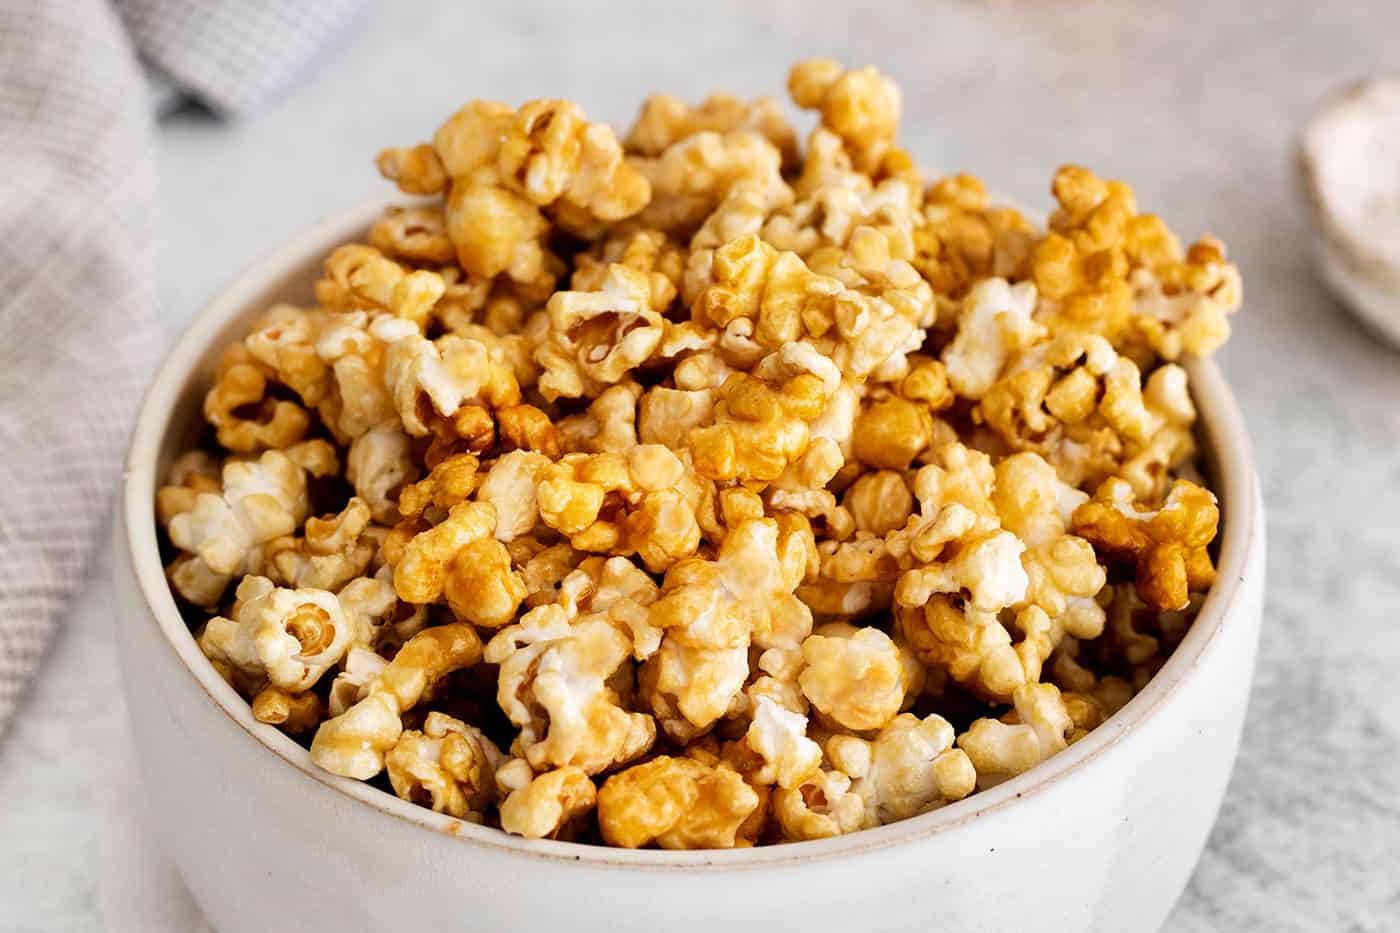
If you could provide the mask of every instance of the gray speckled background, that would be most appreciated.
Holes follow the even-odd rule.
[[[905,90],[904,143],[930,167],[974,170],[1010,196],[1044,207],[1053,166],[1071,159],[1134,183],[1144,208],[1162,213],[1186,237],[1209,231],[1224,237],[1246,276],[1246,303],[1223,361],[1250,421],[1270,511],[1269,597],[1260,661],[1241,755],[1218,826],[1168,929],[1375,930],[1400,928],[1400,728],[1390,683],[1400,659],[1400,504],[1390,484],[1400,480],[1400,356],[1374,339],[1323,291],[1308,262],[1304,218],[1293,189],[1290,144],[1300,120],[1330,87],[1400,61],[1400,5],[1393,0],[1322,4],[1309,0],[1180,2],[888,3],[873,8],[825,2],[626,3],[595,11],[522,2],[504,8],[440,1],[373,8],[295,93],[257,117],[228,127],[186,115],[164,126],[162,144],[168,250],[163,282],[172,333],[241,268],[310,221],[382,189],[369,159],[381,145],[417,141],[464,98],[565,94],[581,101],[592,115],[624,124],[644,91],[663,88],[694,99],[712,88],[780,94],[788,62],[816,54],[881,65]],[[61,637],[33,696],[0,754],[0,930],[104,929],[101,890],[109,834],[105,787],[121,769],[127,729],[116,683],[104,560]]]

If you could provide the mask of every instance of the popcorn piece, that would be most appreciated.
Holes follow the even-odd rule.
[[[333,680],[329,694],[328,706],[331,716],[339,716],[368,695],[369,688],[388,662],[373,650],[352,644],[343,662],[343,668]]]
[[[511,622],[526,593],[524,583],[512,568],[508,551],[494,536],[495,509],[486,502],[463,502],[452,507],[444,521],[409,540],[400,559],[394,564],[394,586],[400,597],[410,603],[421,604],[433,602],[443,596],[457,617],[483,626],[498,627]]]
[[[641,692],[667,733],[677,741],[687,741],[711,727],[727,710],[741,690],[748,673],[748,649],[751,642],[761,649],[775,648],[796,649],[811,630],[811,612],[792,593],[805,574],[808,552],[799,532],[780,533],[777,521],[753,518],[729,530],[714,561],[693,559],[679,562],[667,572],[660,598],[650,606],[650,624],[666,632],[658,653],[641,668]]]
[[[597,801],[599,825],[607,844],[633,849],[652,844],[668,849],[733,848],[746,842],[739,834],[744,822],[759,809],[759,797],[738,772],[725,767],[706,764],[692,758],[658,757],[609,777],[599,792]]]
[[[567,226],[596,221],[616,221],[634,214],[649,202],[651,193],[648,180],[623,158],[622,151],[611,129],[604,124],[589,124],[579,106],[564,100],[534,100],[522,106],[511,122],[500,144],[497,166],[503,184],[541,207],[557,204],[558,219]]]
[[[889,552],[885,540],[867,532],[859,532],[849,541],[824,540],[818,544],[819,566],[818,580],[803,581],[796,593],[819,619],[851,619],[886,610],[890,607],[896,579],[900,573],[898,562]]]
[[[584,413],[563,418],[559,425],[562,447],[569,452],[608,453],[624,454],[639,443],[637,425],[637,399],[642,390],[638,383],[628,380],[604,390],[589,405]]]
[[[825,634],[813,634],[802,643],[802,654],[807,664],[798,679],[803,692],[816,708],[846,729],[862,731],[884,728],[898,713],[905,698],[904,670],[899,651],[888,635],[874,627],[851,630],[829,626],[822,629]]]
[[[295,403],[270,396],[267,378],[259,367],[251,363],[238,362],[221,369],[214,384],[205,397],[204,414],[207,421],[215,427],[219,443],[233,452],[251,453],[265,449],[283,449],[303,439],[309,424],[309,418],[304,409]],[[243,417],[243,411],[253,411],[252,417]]]
[[[501,828],[507,832],[529,838],[557,838],[569,836],[572,822],[593,808],[597,799],[596,788],[585,772],[578,767],[563,767],[537,776],[522,787],[511,792],[500,805]]]
[[[977,775],[966,752],[953,748],[955,735],[952,726],[940,716],[931,714],[921,720],[906,712],[896,717],[871,741],[848,735],[836,735],[827,741],[827,755],[835,767],[852,778],[852,791],[861,797],[865,804],[864,827],[885,824],[918,815],[964,797],[973,792]]]
[[[985,718],[976,720],[968,731],[958,737],[957,744],[966,754],[977,772],[978,788],[993,786],[1026,771],[1067,747],[1067,737],[1074,726],[1059,690],[1051,684],[1026,684],[1017,689],[1013,698],[1015,708],[1005,721]]]
[[[309,732],[324,719],[324,705],[319,696],[311,692],[289,692],[279,687],[270,685],[257,692],[250,704],[254,718],[261,722],[276,726],[288,734],[297,735]]]
[[[913,511],[914,499],[901,474],[893,469],[883,469],[875,472],[863,474],[848,488],[842,500],[852,517],[856,531],[882,537],[906,524]]]
[[[445,218],[440,208],[421,206],[390,206],[371,227],[368,236],[369,243],[388,257],[411,263],[449,263],[456,259],[456,251],[447,233]]]
[[[156,499],[157,519],[161,526],[168,528],[171,521],[176,515],[192,511],[198,496],[202,493],[220,494],[222,488],[220,483],[221,469],[217,460],[204,450],[194,450],[185,453],[176,458],[167,475],[167,482],[157,490]]]
[[[1010,286],[1004,279],[993,278],[980,281],[964,299],[957,334],[943,355],[948,381],[958,394],[971,399],[981,399],[995,384],[1014,353],[1034,343],[1046,331],[1031,318],[1036,304],[1036,290],[1033,284],[1025,282]]]
[[[799,841],[832,837],[862,829],[864,822],[864,802],[859,794],[852,790],[850,777],[839,771],[818,770],[796,788],[777,788],[773,793],[773,812],[785,841]]]
[[[1117,355],[1105,339],[1095,336],[1072,335],[1055,339],[1021,354],[1010,373],[991,388],[983,398],[978,413],[1011,448],[1041,452],[1071,486],[1093,482],[1116,470],[1124,455],[1144,449],[1167,423],[1167,415],[1148,408],[1144,403],[1139,370],[1131,360]],[[1163,452],[1170,456],[1176,452],[1170,448]]]
[[[664,321],[653,307],[651,285],[646,275],[628,266],[613,263],[597,292],[557,292],[548,303],[550,327],[547,341],[536,350],[536,359],[544,370],[539,388],[548,400],[595,395],[648,360],[662,339]]]
[[[900,470],[907,469],[915,457],[924,451],[932,439],[933,429],[932,417],[925,407],[897,396],[890,396],[864,406],[855,422],[853,434],[853,453],[856,459],[877,469]]]
[[[482,823],[488,807],[495,802],[495,770],[504,759],[499,750],[480,730],[439,712],[430,712],[421,731],[411,730],[403,732],[394,746],[385,756],[385,768],[394,791],[399,797],[456,817]]]
[[[631,653],[630,638],[607,620],[585,617],[570,625],[567,612],[559,605],[546,605],[530,610],[518,623],[500,631],[487,646],[486,661],[500,665],[498,701],[505,714],[522,730],[512,749],[537,769],[571,766],[593,775],[635,758],[649,749],[655,737],[655,723],[649,715],[625,711],[608,681]]]
[[[996,476],[986,455],[952,443],[938,452],[938,462],[923,467],[915,477],[915,493],[920,503],[920,512],[910,518],[905,528],[891,534],[886,541],[891,553],[911,567],[901,576],[894,596],[902,606],[913,608],[923,605],[933,593],[958,593],[966,589],[970,607],[994,612],[1021,601],[1028,582],[1019,558],[1025,547],[1013,534],[999,529],[999,521],[989,499]]]
[[[892,147],[898,128],[901,109],[901,96],[898,87],[871,67],[848,71],[835,61],[815,59],[797,63],[788,74],[788,90],[797,106],[820,112],[822,125],[840,137],[846,146],[857,169],[873,175]]]
[[[467,401],[480,400],[493,407],[518,404],[520,391],[512,369],[499,353],[477,340],[448,335],[432,342],[420,336],[410,335],[394,341],[385,352],[384,377],[405,429],[411,434],[422,436],[430,432],[420,412],[420,400],[426,400],[439,415],[450,417]]]
[[[664,446],[649,444],[632,447],[625,456],[613,453],[570,454],[540,470],[536,494],[540,517],[545,524],[568,536],[577,550],[626,555],[637,553],[652,572],[661,572],[680,559],[695,553],[702,537],[699,516],[712,494],[709,486],[680,458]]]
[[[1027,546],[1021,558],[1028,577],[1027,601],[1041,608],[1058,626],[1064,626],[1074,637],[1088,639],[1097,637],[1102,632],[1103,614],[1094,598],[1106,583],[1106,575],[1088,541],[1067,533],[1070,517],[1089,497],[1059,480],[1053,468],[1036,454],[1024,453],[1005,458],[996,467],[996,484],[993,499],[1003,525]],[[1058,642],[1058,630],[1052,637]]]
[[[384,423],[355,438],[350,447],[346,467],[346,479],[354,487],[356,494],[368,504],[375,521],[384,524],[392,524],[399,519],[398,501],[401,488],[416,479],[420,471],[411,458],[410,439],[397,425]]]
[[[336,592],[366,571],[378,547],[378,541],[370,534],[371,510],[364,500],[353,496],[340,513],[323,518],[312,517],[307,519],[302,538],[283,537],[266,543],[262,557],[263,572],[279,584],[301,589],[310,588]]]
[[[806,453],[811,439],[811,425],[821,414],[840,386],[840,374],[831,361],[804,344],[792,343],[765,357],[750,374],[738,372],[728,377],[717,393],[714,424],[694,428],[687,440],[699,474],[717,481],[771,482],[782,477],[786,469]]]
[[[646,305],[659,312],[664,312],[674,300],[686,261],[684,251],[659,230],[641,230],[603,239],[591,248],[575,257],[575,267],[571,280],[571,288],[577,292],[594,292],[604,289],[613,265],[619,265],[646,278]]]
[[[790,202],[792,194],[781,174],[783,155],[768,139],[752,131],[715,132],[704,131],[677,141],[655,158],[635,158],[629,161],[650,181],[652,193],[651,203],[635,217],[642,228],[659,230],[682,239],[688,238],[736,187],[749,187],[764,203],[775,206]]]
[[[796,787],[818,770],[822,760],[822,749],[806,735],[807,720],[805,715],[786,708],[768,696],[760,695],[755,701],[752,722],[745,736],[745,742],[764,762],[763,767],[753,776],[756,781],[767,784],[775,783],[781,787]]]
[[[266,677],[272,685],[291,693],[303,693],[344,656],[354,638],[354,630],[334,595],[323,590],[278,588],[265,577],[250,575],[239,584],[233,618],[215,617],[206,624],[198,640],[202,651],[212,660],[224,663],[247,675]]]
[[[1191,591],[1202,591],[1212,584],[1216,572],[1206,547],[1214,537],[1220,514],[1214,494],[1187,480],[1176,480],[1161,507],[1155,510],[1145,510],[1135,500],[1131,486],[1124,480],[1108,479],[1091,500],[1074,511],[1073,528],[1110,561],[1130,562],[1135,566],[1137,591],[1148,604],[1162,611],[1186,609]]]
[[[981,180],[972,175],[962,174],[939,179],[927,189],[923,207],[924,223],[913,230],[916,255],[913,262],[940,297],[940,303],[951,311],[959,305],[967,290],[978,279],[993,277],[1015,281],[1026,277],[1029,256],[1037,235],[1031,225],[1020,213],[1012,209],[994,207]]]
[[[409,640],[369,684],[364,697],[341,714],[321,723],[312,742],[310,752],[313,762],[331,773],[363,780],[373,777],[384,769],[384,756],[395,746],[403,731],[401,715],[418,704],[437,682],[451,672],[473,666],[482,659],[482,645],[474,629],[467,623],[452,623],[424,629]]]
[[[477,494],[478,501],[492,505],[496,512],[495,538],[503,542],[509,542],[532,531],[538,522],[539,512],[536,497],[536,481],[550,461],[545,455],[531,451],[516,450],[502,455],[491,467]]]
[[[1139,267],[1128,276],[1133,292],[1134,328],[1162,358],[1171,361],[1186,355],[1209,356],[1222,347],[1231,332],[1228,317],[1242,304],[1242,286],[1238,268],[1227,262],[1224,244],[1214,237],[1204,237],[1187,250],[1184,257],[1156,263],[1155,268]]]
[[[652,94],[645,99],[637,118],[624,140],[626,150],[646,156],[658,156],[678,142],[704,132],[724,134],[742,130],[753,131],[763,136],[782,153],[784,165],[795,163],[797,152],[796,135],[784,116],[778,101],[770,97],[759,97],[747,102],[726,93],[710,94],[700,105],[690,106],[671,94]]]
[[[172,517],[168,531],[174,546],[192,554],[196,565],[182,571],[184,579],[203,579],[203,596],[214,595],[212,600],[201,605],[214,605],[229,579],[244,571],[251,551],[257,546],[294,531],[304,519],[308,506],[304,474],[284,453],[268,450],[257,460],[227,462],[222,470],[222,491],[198,493],[190,510]],[[214,587],[218,575],[224,578],[223,586]]]
[[[404,487],[400,493],[398,511],[404,517],[415,518],[422,515],[429,507],[446,511],[469,498],[482,482],[479,458],[469,452],[449,456],[435,464],[424,479]]]

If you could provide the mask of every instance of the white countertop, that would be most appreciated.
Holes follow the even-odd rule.
[[[1379,930],[1400,923],[1400,728],[1389,685],[1400,656],[1400,501],[1389,488],[1400,476],[1400,355],[1379,343],[1326,294],[1309,265],[1303,214],[1294,194],[1290,144],[1299,121],[1330,87],[1400,61],[1400,6],[1389,0],[1346,4],[1191,2],[885,3],[873,14],[837,2],[712,2],[665,12],[654,1],[614,5],[604,13],[517,2],[499,13],[441,0],[372,9],[294,94],[255,118],[227,126],[193,114],[176,117],[161,131],[166,233],[164,295],[171,334],[240,269],[309,222],[384,189],[370,162],[379,147],[425,139],[441,118],[469,97],[571,96],[596,117],[625,125],[645,91],[663,88],[693,99],[713,88],[780,94],[788,63],[814,54],[879,65],[905,88],[904,143],[928,165],[977,171],[996,189],[1043,207],[1053,167],[1071,159],[1135,184],[1143,208],[1161,213],[1186,237],[1210,231],[1226,239],[1246,278],[1246,303],[1223,361],[1251,424],[1269,508],[1269,596],[1259,666],[1241,755],[1218,826],[1168,929]],[[110,621],[105,555],[70,616],[0,758],[0,931],[108,929],[108,889],[120,806],[111,802],[130,759]]]

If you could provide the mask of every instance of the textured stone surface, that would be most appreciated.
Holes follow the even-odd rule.
[[[520,3],[490,14],[479,5],[442,2],[376,9],[298,91],[261,116],[229,127],[187,116],[165,126],[162,138],[167,254],[163,286],[172,333],[237,271],[306,224],[381,189],[369,159],[379,146],[425,139],[441,116],[469,97],[572,96],[597,117],[625,124],[641,94],[655,87],[695,98],[710,88],[779,93],[790,60],[816,54],[881,64],[906,90],[905,143],[930,167],[974,169],[1007,194],[1043,208],[1054,165],[1072,159],[1135,184],[1143,207],[1159,212],[1187,237],[1208,231],[1224,237],[1245,273],[1246,306],[1223,360],[1250,422],[1270,510],[1269,600],[1259,666],[1241,757],[1211,843],[1168,929],[1382,930],[1400,915],[1400,726],[1389,701],[1392,672],[1400,662],[1400,504],[1387,487],[1400,476],[1400,357],[1352,320],[1323,290],[1308,262],[1304,217],[1292,185],[1291,141],[1301,120],[1330,87],[1400,61],[1400,6],[1386,0],[1322,6],[1305,0],[1263,2],[885,3],[869,14],[856,4],[741,1],[664,9],[657,3],[613,4],[606,13]],[[117,689],[104,567],[77,606],[17,727],[0,750],[0,930],[106,928],[104,886],[113,834],[108,786],[121,775],[126,729]]]

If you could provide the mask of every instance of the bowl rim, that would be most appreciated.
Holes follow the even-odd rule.
[[[1108,754],[1134,729],[1157,714],[1182,688],[1216,642],[1253,574],[1261,572],[1262,506],[1250,444],[1240,410],[1217,365],[1211,360],[1190,360],[1185,363],[1209,448],[1214,452],[1224,519],[1217,579],[1187,635],[1153,678],[1128,704],[1078,742],[1017,777],[932,812],[876,828],[827,839],[732,850],[628,850],[581,843],[526,839],[428,810],[365,783],[324,772],[311,763],[309,752],[274,727],[254,720],[248,702],[221,678],[199,649],[175,602],[160,559],[155,517],[156,468],[167,426],[187,387],[188,379],[220,334],[272,285],[344,242],[357,238],[386,206],[405,202],[402,196],[379,196],[320,221],[241,274],[195,316],[160,364],[142,402],[125,463],[119,509],[127,561],[150,621],[189,677],[258,747],[305,776],[308,793],[334,792],[417,827],[516,856],[627,869],[743,870],[849,857],[953,831],[987,814],[1036,796]]]

